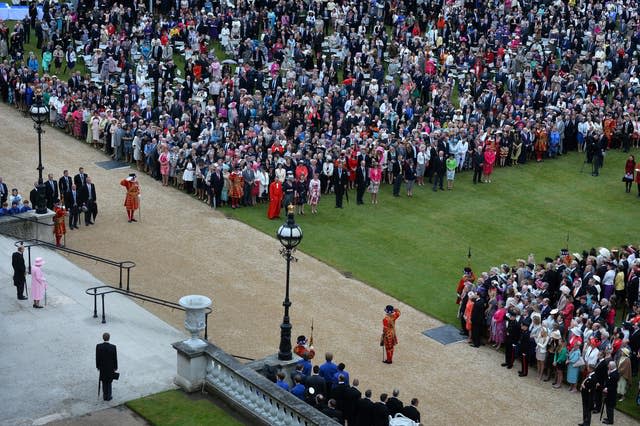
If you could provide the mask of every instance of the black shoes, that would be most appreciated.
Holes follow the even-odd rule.
[[[28,298],[23,296],[21,296],[17,298],[19,299],[17,300],[27,300]]]

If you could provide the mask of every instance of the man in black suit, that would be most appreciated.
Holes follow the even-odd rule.
[[[601,411],[603,400],[603,392],[607,381],[609,361],[611,360],[609,352],[605,350],[599,353],[599,359],[593,371],[596,382],[595,390],[593,394],[593,413],[598,413]]]
[[[440,190],[444,190],[443,186],[443,182],[446,171],[446,160],[444,155],[444,151],[440,150],[437,157],[431,161],[435,162],[433,164],[433,174],[434,172],[433,189],[434,193],[436,191],[438,186]]]
[[[338,422],[340,424],[344,425],[344,418],[342,412],[336,408],[336,401],[333,399],[329,399],[326,407],[321,410],[322,413]]]
[[[353,378],[352,386],[347,389],[344,394],[344,406],[343,413],[345,418],[350,425],[355,425],[357,421],[357,405],[361,397],[361,393],[358,389],[359,381],[357,378]]]
[[[326,382],[324,378],[319,375],[319,366],[316,364],[313,368],[313,374],[307,378],[306,384],[308,389],[313,387],[315,395],[321,394],[322,395],[327,395]]]
[[[484,156],[482,152],[482,147],[477,147],[472,156],[472,166],[474,171],[473,178],[473,184],[482,183],[482,175],[484,160]]]
[[[30,191],[29,198],[31,205],[35,208],[37,208],[38,204],[38,182],[34,182],[34,186],[32,190]]]
[[[397,157],[391,160],[391,165],[390,167],[393,178],[393,184],[392,195],[396,197],[400,197],[399,196],[400,189],[404,174],[403,171],[403,159],[401,155],[398,155]]]
[[[24,296],[24,289],[26,281],[26,268],[23,255],[24,250],[24,246],[21,245],[17,247],[17,251],[13,253],[12,258],[12,266],[14,271],[13,280],[16,287],[18,300],[24,300],[29,299]]]
[[[68,170],[64,170],[63,172],[63,176],[59,178],[58,184],[60,196],[64,199],[66,193],[71,191],[71,187],[73,183],[73,181],[69,174]]]
[[[389,426],[389,411],[386,405],[388,395],[385,393],[380,394],[380,401],[373,404],[372,415],[372,426]]]
[[[604,389],[605,395],[606,412],[607,416],[601,423],[608,424],[614,424],[614,411],[616,403],[617,393],[617,387],[620,376],[617,370],[617,366],[615,361],[610,361],[608,365],[608,375]]]
[[[84,171],[83,167],[79,167],[79,173],[74,176],[74,184],[75,184],[77,188],[81,188],[85,185],[86,181],[86,179],[88,176]]]
[[[48,179],[45,183],[45,190],[47,206],[48,209],[53,210],[54,202],[55,200],[61,198],[58,189],[58,185],[54,178],[53,179],[53,174],[48,174]]]
[[[344,161],[338,161],[337,167],[333,174],[333,182],[336,199],[336,208],[343,208],[342,203],[344,194],[347,189],[348,178],[346,169],[344,169]]]
[[[367,169],[365,160],[364,159],[359,162],[360,166],[356,170],[356,178],[357,200],[357,204],[360,205],[364,204],[363,199],[364,194],[369,183],[368,169]]]
[[[371,399],[372,392],[369,388],[365,392],[365,397],[357,401],[356,406],[356,426],[370,426],[372,422],[373,410],[374,403]]]
[[[85,225],[87,226],[94,223],[93,221],[97,215],[98,211],[97,206],[97,197],[95,189],[95,185],[91,182],[91,178],[86,176],[86,184],[79,189],[80,195],[81,205],[84,205],[86,207],[85,214]]]
[[[2,206],[6,201],[7,203],[8,195],[8,189],[7,185],[3,182],[3,179],[4,178],[0,177],[0,206]]]
[[[395,388],[392,393],[392,397],[388,398],[387,402],[386,403],[388,410],[389,408],[389,413],[392,417],[394,416],[401,411],[403,407],[403,403],[398,399],[399,393],[399,389]]]
[[[112,382],[114,378],[114,374],[118,370],[117,351],[116,346],[109,343],[110,337],[110,333],[103,333],[103,343],[96,345],[96,367],[100,372],[99,380],[102,384],[103,390],[103,399],[109,402],[112,398]]]
[[[595,389],[597,382],[594,371],[587,376],[580,387],[581,391],[582,402],[583,416],[583,422],[578,425],[580,426],[590,426],[591,422],[591,418],[593,405],[593,400]]]
[[[72,183],[70,192],[64,192],[64,203],[66,208],[69,212],[69,225],[70,229],[78,229],[78,224],[79,214],[81,203],[80,195],[74,183],[73,185]]]
[[[347,390],[349,389],[349,385],[346,383],[344,375],[340,374],[338,377],[338,383],[331,387],[330,397],[336,402],[336,409],[344,413],[344,408],[346,397]]]
[[[401,414],[402,414],[415,422],[420,423],[420,413],[417,409],[417,407],[419,402],[417,398],[413,398],[411,401],[411,405],[406,406],[402,408]]]

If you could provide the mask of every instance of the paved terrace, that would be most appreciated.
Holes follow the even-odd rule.
[[[116,406],[130,400],[171,388],[176,366],[176,355],[170,343],[186,338],[185,334],[161,320],[125,296],[114,294],[106,295],[107,323],[102,325],[100,318],[93,318],[93,298],[85,294],[85,289],[103,284],[88,272],[77,267],[61,255],[45,249],[32,248],[32,259],[40,255],[47,261],[43,269],[48,280],[47,305],[44,309],[33,309],[31,300],[17,301],[12,281],[11,254],[15,251],[14,240],[0,236],[0,274],[3,278],[3,284],[0,288],[0,336],[4,346],[0,354],[0,424],[8,426],[42,424],[59,419],[78,416]],[[97,396],[98,373],[95,367],[95,344],[102,341],[101,334],[106,331],[112,334],[112,343],[117,344],[121,379],[114,383],[113,400],[107,403]]]

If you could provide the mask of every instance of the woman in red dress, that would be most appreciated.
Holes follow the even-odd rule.
[[[636,163],[633,155],[630,155],[627,160],[625,164],[625,169],[623,179],[625,183],[626,192],[630,194],[631,190],[632,184],[634,180],[634,175]]]
[[[282,183],[277,177],[269,186],[269,205],[267,213],[267,217],[270,219],[279,218],[280,216],[281,206],[283,195]]]
[[[488,145],[484,152],[483,175],[483,182],[487,183],[491,183],[491,176],[495,162],[496,158],[496,153],[494,149],[493,145]]]
[[[356,172],[358,165],[357,152],[348,147],[347,152],[347,156],[348,178],[349,188],[351,189],[355,188]]]

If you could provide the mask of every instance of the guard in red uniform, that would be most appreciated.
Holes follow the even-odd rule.
[[[62,237],[66,234],[66,230],[65,221],[66,212],[65,208],[60,205],[60,200],[56,198],[54,206],[54,212],[55,214],[53,218],[54,226],[53,231],[56,241],[56,246],[61,247],[61,241]]]
[[[128,178],[124,179],[120,182],[121,186],[125,187],[127,191],[124,203],[127,212],[128,218],[129,223],[138,221],[134,217],[135,210],[139,208],[140,187],[136,177],[136,173],[131,173]]]
[[[383,320],[383,331],[381,339],[382,346],[384,346],[386,356],[383,362],[391,365],[395,346],[398,342],[395,327],[395,323],[400,314],[399,309],[395,308],[391,305],[387,305],[385,309],[385,316]]]
[[[473,283],[476,279],[475,275],[470,267],[465,267],[463,275],[459,281],[456,292],[457,294],[456,304],[460,304],[461,300],[461,295],[464,289],[466,283],[469,282]]]
[[[309,360],[313,359],[315,355],[315,351],[312,345],[311,346],[307,344],[306,336],[302,335],[297,338],[297,343],[293,351],[297,355],[304,358],[305,353],[307,355],[307,359]]]

